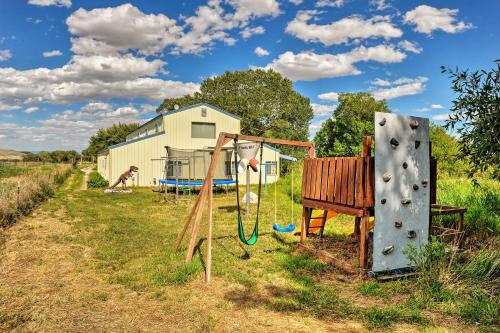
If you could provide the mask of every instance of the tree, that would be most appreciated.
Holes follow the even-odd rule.
[[[173,110],[176,104],[182,107],[201,102],[205,102],[242,117],[241,130],[242,134],[297,140],[308,140],[309,130],[309,123],[313,116],[313,112],[309,99],[301,95],[294,90],[290,80],[271,70],[259,70],[236,71],[234,72],[228,71],[223,75],[210,78],[203,81],[200,88],[200,92],[175,99],[165,99],[156,112],[168,112]]]
[[[375,112],[390,112],[388,105],[384,100],[378,102],[369,93],[345,93],[339,95],[339,104],[334,113],[333,117],[325,121],[320,129],[316,134],[314,140],[316,147],[318,156],[359,156],[362,146],[362,140],[365,135],[374,135],[374,116]]]
[[[493,177],[500,180],[500,60],[495,60],[496,67],[488,71],[484,70],[472,72],[466,70],[462,71],[458,69],[453,70],[449,68],[441,67],[442,73],[448,74],[452,82],[452,90],[458,95],[453,102],[450,115],[444,126],[448,129],[455,129],[459,135],[460,156],[469,162],[469,172],[471,176],[491,168]]]
[[[89,146],[82,152],[84,156],[91,156],[96,157],[98,152],[102,151],[110,145],[117,144],[125,141],[127,135],[139,127],[139,124],[135,123],[129,124],[123,124],[119,123],[112,126],[108,128],[101,129],[89,139]]]
[[[429,130],[430,141],[432,142],[432,155],[436,158],[439,172],[440,175],[443,172],[453,176],[463,175],[465,168],[463,161],[459,160],[459,147],[457,139],[447,133],[443,127],[435,124],[431,124]]]

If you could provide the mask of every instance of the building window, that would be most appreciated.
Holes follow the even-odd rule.
[[[201,115],[202,117],[206,117],[207,115],[207,109],[206,108],[202,108],[201,111]]]
[[[226,161],[225,164],[225,175],[228,176],[232,176],[236,175],[236,171],[234,161]]]
[[[276,176],[277,174],[277,161],[267,161],[265,162],[266,174],[272,176]]]
[[[216,133],[215,124],[213,123],[207,123],[193,122],[191,128],[192,138],[198,138],[215,139]]]

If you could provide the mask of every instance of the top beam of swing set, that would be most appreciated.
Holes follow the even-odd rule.
[[[212,222],[212,184],[218,159],[223,146],[230,141],[236,139],[271,144],[284,145],[308,148],[309,157],[315,157],[314,143],[310,142],[298,141],[243,135],[220,132],[209,168],[203,185],[199,193],[196,201],[189,214],[185,223],[178,236],[175,246],[175,252],[179,249],[185,234],[194,215],[194,222],[192,227],[191,234],[186,255],[186,262],[190,262],[193,256],[195,244],[199,230],[204,204],[207,198],[209,199],[208,208],[209,206],[208,223],[207,248],[206,273],[205,278],[206,282],[210,282],[211,266],[211,244]],[[301,233],[305,233],[302,229]]]

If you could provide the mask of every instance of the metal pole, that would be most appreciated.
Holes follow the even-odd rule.
[[[248,217],[250,214],[250,171],[247,165],[246,182],[246,216]]]

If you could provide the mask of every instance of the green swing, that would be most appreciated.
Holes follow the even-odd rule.
[[[256,217],[256,220],[253,231],[250,237],[247,239],[244,232],[243,224],[243,220],[241,216],[241,210],[239,196],[239,188],[238,169],[237,138],[234,139],[235,145],[235,157],[236,183],[237,209],[238,213],[238,234],[240,241],[247,245],[253,245],[257,242],[258,238],[258,231],[259,215],[261,195],[261,179],[262,167],[259,168],[259,178],[258,197]],[[261,141],[260,148],[260,158],[259,163],[261,163],[263,154],[263,144]],[[249,200],[249,195],[247,192],[247,200]]]

